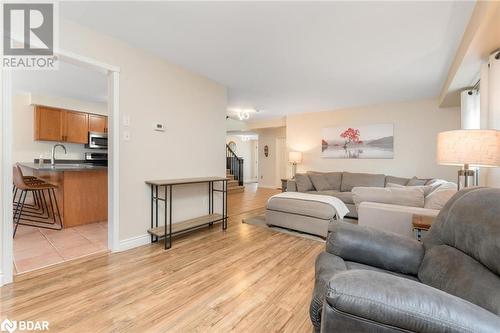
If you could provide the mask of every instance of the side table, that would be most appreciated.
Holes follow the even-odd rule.
[[[287,183],[288,179],[281,179],[281,186],[282,192],[286,192],[287,190]]]
[[[421,241],[423,234],[428,231],[435,219],[435,217],[433,216],[423,215],[417,214],[413,214],[412,219],[413,230],[414,230],[417,241]]]

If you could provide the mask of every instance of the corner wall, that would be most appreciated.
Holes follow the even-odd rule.
[[[120,118],[120,131],[130,131],[130,140],[120,139],[120,182],[120,224],[119,236],[120,242],[135,245],[148,242],[147,230],[150,223],[150,190],[144,180],[210,176],[225,177],[225,173],[226,93],[225,87],[207,78],[187,70],[162,58],[129,45],[121,41],[66,20],[60,20],[60,45],[61,49],[119,67],[120,71],[119,92],[120,116],[130,116],[130,126],[125,128]],[[177,187],[174,191],[173,216],[174,222],[206,214],[208,199],[207,190],[201,189],[199,185]],[[163,122],[166,128],[165,132],[153,131],[154,122]]]
[[[298,172],[311,170],[320,171],[343,171],[377,173],[406,177],[418,176],[424,178],[436,177],[456,182],[456,176],[457,168],[450,166],[440,166],[436,164],[436,137],[439,132],[460,128],[460,108],[439,108],[437,99],[422,101],[388,104],[373,106],[287,116],[287,122],[286,133],[288,150],[303,151],[303,163],[298,166]],[[325,159],[320,157],[322,128],[328,127],[366,125],[367,124],[394,123],[394,159]]]

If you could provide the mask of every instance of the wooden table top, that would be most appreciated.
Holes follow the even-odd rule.
[[[177,179],[155,180],[149,180],[145,181],[146,184],[151,185],[161,186],[172,185],[191,184],[200,183],[206,183],[216,181],[227,181],[227,178],[221,177],[196,177],[194,178],[181,178]]]
[[[423,230],[428,230],[431,226],[435,219],[435,217],[433,216],[415,214],[412,217],[412,223],[414,228],[422,229]]]

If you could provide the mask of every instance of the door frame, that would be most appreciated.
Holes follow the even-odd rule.
[[[120,68],[94,59],[63,50],[59,50],[55,55],[60,60],[80,67],[98,71],[106,75],[108,83],[108,100],[107,104],[109,124],[108,147],[108,248],[113,252],[119,252],[119,147],[120,135],[119,85]],[[12,193],[12,115],[12,72],[2,68],[2,115],[1,119],[2,137],[2,170],[1,203],[2,207],[1,248],[1,259],[0,286],[13,282],[13,241],[12,234],[13,230]]]

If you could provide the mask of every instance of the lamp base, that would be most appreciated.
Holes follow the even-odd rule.
[[[297,163],[292,163],[292,179],[295,179],[297,168]]]
[[[469,187],[473,186],[477,186],[478,184],[477,174],[475,170],[469,168],[469,165],[465,164],[463,169],[459,170],[458,173],[458,177],[457,182],[458,190]],[[464,183],[463,181],[463,186],[461,186],[461,180],[463,177]]]

